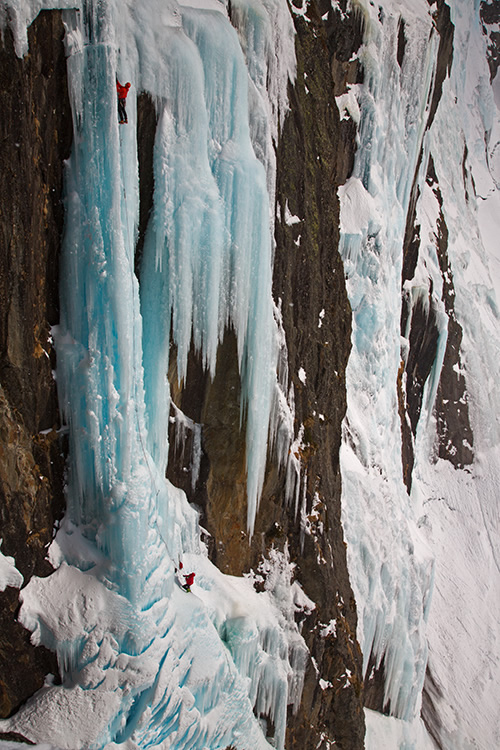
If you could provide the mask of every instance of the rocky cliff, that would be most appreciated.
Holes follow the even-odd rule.
[[[319,8],[311,4],[308,20],[296,17],[299,76],[289,93],[291,105],[279,142],[274,293],[282,311],[288,354],[287,366],[296,392],[295,433],[303,432],[298,456],[303,466],[300,490],[302,509],[300,515],[287,496],[285,475],[270,457],[254,538],[249,540],[246,533],[245,440],[239,423],[240,389],[235,339],[229,330],[219,352],[217,374],[212,382],[192,353],[185,387],[178,389],[174,372],[171,379],[175,403],[194,424],[201,425],[201,467],[194,483],[184,464],[190,464],[192,434],[188,430],[181,441],[172,434],[168,474],[203,511],[212,558],[223,571],[237,576],[255,567],[272,546],[288,550],[303,588],[317,606],[301,623],[311,654],[301,708],[290,720],[288,747],[317,747],[322,737],[334,737],[346,748],[363,747],[364,729],[359,647],[356,641],[356,612],[348,577],[340,517],[340,479],[338,459],[341,422],[345,412],[345,368],[350,347],[350,313],[338,251],[338,200],[335,187],[346,179],[353,161],[355,128],[350,120],[341,122],[333,99],[358,72],[349,60],[361,41],[360,25],[350,17],[343,31],[339,12],[331,11],[327,22],[322,21]],[[2,185],[2,440],[1,497],[3,553],[14,556],[26,582],[32,574],[51,574],[44,554],[63,509],[64,435],[58,415],[50,326],[58,322],[58,256],[63,228],[63,163],[70,150],[72,129],[67,93],[62,24],[59,12],[42,12],[29,29],[29,54],[19,61],[7,30],[2,47],[2,131],[2,167],[8,178]],[[29,634],[16,621],[18,591],[9,587],[3,595],[2,662],[2,716],[8,716],[43,683],[46,673],[58,674],[55,658],[49,651],[29,645]],[[138,137],[142,215],[147,221],[152,193],[152,154],[155,114],[148,97],[140,97]],[[288,207],[301,221],[290,226],[284,217]],[[332,619],[337,622],[336,634],[320,635]],[[307,384],[298,379],[301,366],[308,372]],[[6,671],[14,658],[19,666]],[[143,232],[139,236],[138,263]],[[328,688],[319,686],[320,676]]]
[[[202,525],[207,528],[212,559],[222,571],[237,576],[256,569],[272,547],[286,551],[295,566],[295,576],[317,608],[301,617],[301,628],[312,657],[307,668],[302,704],[296,713],[289,710],[287,748],[326,747],[330,737],[345,749],[363,747],[364,727],[361,657],[356,637],[356,608],[349,582],[340,516],[341,482],[338,457],[345,406],[345,370],[350,349],[350,309],[339,250],[339,206],[336,188],[348,178],[354,157],[356,129],[351,119],[341,121],[334,99],[362,75],[359,65],[351,61],[361,42],[361,15],[347,15],[342,23],[342,12],[310,3],[305,19],[296,15],[297,82],[289,90],[290,110],[285,119],[277,146],[276,239],[273,292],[281,313],[286,342],[284,366],[295,394],[295,435],[301,474],[297,489],[301,508],[288,496],[286,472],[270,451],[264,488],[253,537],[248,539],[246,527],[245,437],[240,425],[240,385],[235,337],[229,330],[219,351],[216,376],[211,382],[192,353],[184,387],[178,388],[175,366],[169,376],[175,405],[192,421],[187,431],[183,422],[181,439],[172,427],[168,475],[203,512]],[[198,476],[190,474],[197,425],[202,451]],[[330,622],[336,622],[336,633],[327,631]],[[305,382],[300,377],[301,369],[308,374]]]
[[[71,116],[67,94],[65,56],[63,44],[64,31],[59,12],[42,12],[29,29],[29,54],[21,60],[15,55],[10,31],[5,31],[0,48],[1,64],[0,103],[2,113],[0,159],[2,179],[0,205],[1,250],[0,255],[0,434],[0,519],[3,554],[13,556],[26,584],[32,575],[48,575],[51,569],[45,558],[47,548],[53,537],[55,525],[64,510],[63,488],[65,456],[65,444],[58,413],[56,385],[52,372],[55,366],[50,327],[58,322],[58,262],[64,219],[62,199],[64,160],[68,157],[72,138]],[[31,694],[43,684],[46,674],[58,672],[55,656],[44,649],[31,647],[29,633],[16,622],[19,591],[10,587],[1,593],[1,621],[0,652],[1,656],[0,705],[3,716],[9,715]]]

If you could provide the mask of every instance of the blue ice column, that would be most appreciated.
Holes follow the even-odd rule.
[[[162,594],[149,592],[146,584],[149,572],[155,562],[146,558],[155,547],[145,541],[156,534],[150,523],[151,501],[155,496],[155,470],[146,451],[142,370],[141,327],[137,281],[133,269],[136,216],[131,219],[125,201],[127,187],[122,178],[123,158],[117,121],[115,80],[116,52],[106,5],[88,2],[83,5],[83,45],[73,50],[67,62],[74,120],[74,143],[66,174],[67,213],[61,270],[61,320],[56,334],[58,390],[63,414],[68,424],[70,441],[67,496],[68,516],[110,561],[105,575],[109,582],[134,603]]]

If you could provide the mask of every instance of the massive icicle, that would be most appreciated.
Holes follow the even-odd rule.
[[[168,45],[167,77],[157,95],[163,102],[155,149],[155,191],[153,220],[146,238],[141,276],[141,300],[144,322],[144,360],[149,434],[156,463],[166,465],[166,432],[168,405],[165,378],[170,332],[169,313],[172,309],[172,335],[177,347],[177,367],[180,378],[184,378],[191,339],[212,374],[215,370],[217,347],[227,326],[233,326],[237,337],[247,433],[248,523],[251,533],[265,468],[270,413],[276,378],[277,345],[271,294],[271,240],[265,170],[254,154],[250,138],[248,107],[248,74],[236,33],[221,12],[182,9],[183,28],[187,36]],[[163,316],[158,315],[158,298],[162,299]],[[158,352],[164,353],[159,367]]]

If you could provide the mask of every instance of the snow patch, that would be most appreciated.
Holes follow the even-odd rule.
[[[5,556],[0,549],[0,591],[4,591],[8,587],[20,588],[25,580],[22,575],[15,566],[15,559],[10,556]],[[1,547],[3,540],[0,539],[0,547]]]

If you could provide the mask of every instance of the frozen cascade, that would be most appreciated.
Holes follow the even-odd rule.
[[[356,3],[365,13],[365,43],[362,53],[367,85],[352,87],[360,106],[360,146],[353,178],[340,191],[343,252],[353,313],[353,348],[347,373],[348,407],[342,451],[343,508],[350,574],[360,614],[359,635],[367,668],[384,662],[386,694],[394,719],[367,711],[366,748],[425,748],[435,746],[419,718],[420,693],[428,658],[426,721],[438,745],[448,750],[498,747],[500,740],[497,686],[500,682],[498,594],[500,583],[497,539],[500,527],[498,508],[498,389],[492,376],[499,356],[498,295],[499,176],[497,154],[500,141],[499,76],[492,81],[486,60],[486,31],[480,17],[480,3],[458,0],[448,1],[454,28],[452,65],[431,128],[424,133],[429,90],[433,85],[436,44],[426,3],[381,2],[377,16],[365,2]],[[400,337],[400,259],[409,191],[421,145],[423,157],[417,177],[416,219],[420,232],[418,264],[404,291],[415,301],[433,305],[438,335],[435,360],[424,390],[416,438],[410,499],[402,485],[399,427],[388,425],[388,414],[397,416],[396,389],[400,356],[405,357],[409,340]],[[474,442],[474,463],[463,470],[438,457],[434,401],[446,344],[448,320],[443,304],[444,284],[453,276],[454,310],[463,334],[455,373],[465,378],[466,392],[459,400],[468,403]],[[443,273],[435,250],[442,220],[446,224],[449,268]],[[397,32],[400,15],[404,17],[405,48],[400,71],[396,62]],[[425,180],[431,156],[436,178]]]
[[[295,32],[291,16],[286,5],[278,0],[235,1],[231,3],[231,20],[237,29],[247,64],[250,81],[249,97],[250,103],[250,132],[255,153],[266,168],[268,192],[270,196],[271,220],[274,220],[274,191],[276,167],[275,145],[277,145],[279,125],[288,109],[288,95],[287,88],[288,80],[295,80],[296,64],[294,50],[294,38]]]
[[[365,20],[365,39],[360,54],[365,73],[365,83],[355,87],[361,114],[358,150],[353,175],[339,191],[341,202],[341,249],[347,276],[347,288],[353,312],[352,350],[347,370],[347,409],[341,458],[343,485],[343,521],[348,549],[348,563],[359,612],[359,636],[364,658],[364,669],[385,663],[385,699],[394,715],[408,720],[417,713],[427,660],[425,624],[432,581],[432,560],[419,536],[412,507],[403,482],[396,385],[400,364],[401,256],[410,191],[422,143],[436,59],[438,39],[434,33],[428,3],[382,3],[380,12],[368,3],[358,3]],[[399,14],[404,13],[407,48],[400,68],[396,59]]]
[[[293,38],[289,21],[282,36],[267,14],[274,8],[285,14],[285,3],[248,4],[263,20],[261,41],[268,50],[286,50],[270,75],[274,88],[265,104],[261,82],[248,83],[261,48],[247,45],[244,53],[222,3],[124,2],[43,3],[38,0],[12,0],[8,14],[19,54],[25,52],[25,27],[42,7],[64,7],[69,85],[74,125],[74,148],[66,170],[67,213],[61,276],[61,320],[53,333],[57,348],[59,396],[70,435],[66,514],[49,554],[57,571],[46,579],[33,578],[22,593],[21,619],[36,641],[57,650],[63,685],[48,683],[7,724],[35,741],[51,741],[62,748],[115,746],[130,741],[137,747],[203,748],[269,748],[263,729],[266,716],[274,727],[273,746],[283,748],[287,703],[296,705],[301,693],[306,649],[293,618],[296,605],[286,564],[271,560],[265,573],[275,586],[257,595],[250,580],[229,579],[214,568],[201,544],[197,517],[183,494],[164,479],[168,450],[169,391],[166,376],[171,336],[176,344],[178,376],[183,378],[191,342],[212,374],[215,370],[217,348],[227,327],[233,327],[237,337],[247,437],[248,527],[252,530],[264,472],[271,416],[276,423],[278,333],[271,293],[272,254],[269,185],[273,180],[270,145],[287,80],[294,70]],[[139,284],[133,269],[139,204],[135,96],[128,96],[129,127],[119,128],[116,115],[115,76],[152,95],[158,116],[154,153],[154,205],[146,236]],[[198,573],[193,597],[175,584],[174,566],[180,557]],[[261,139],[252,123],[272,115]],[[262,145],[257,159],[252,143]],[[240,18],[240,39],[246,30]]]

